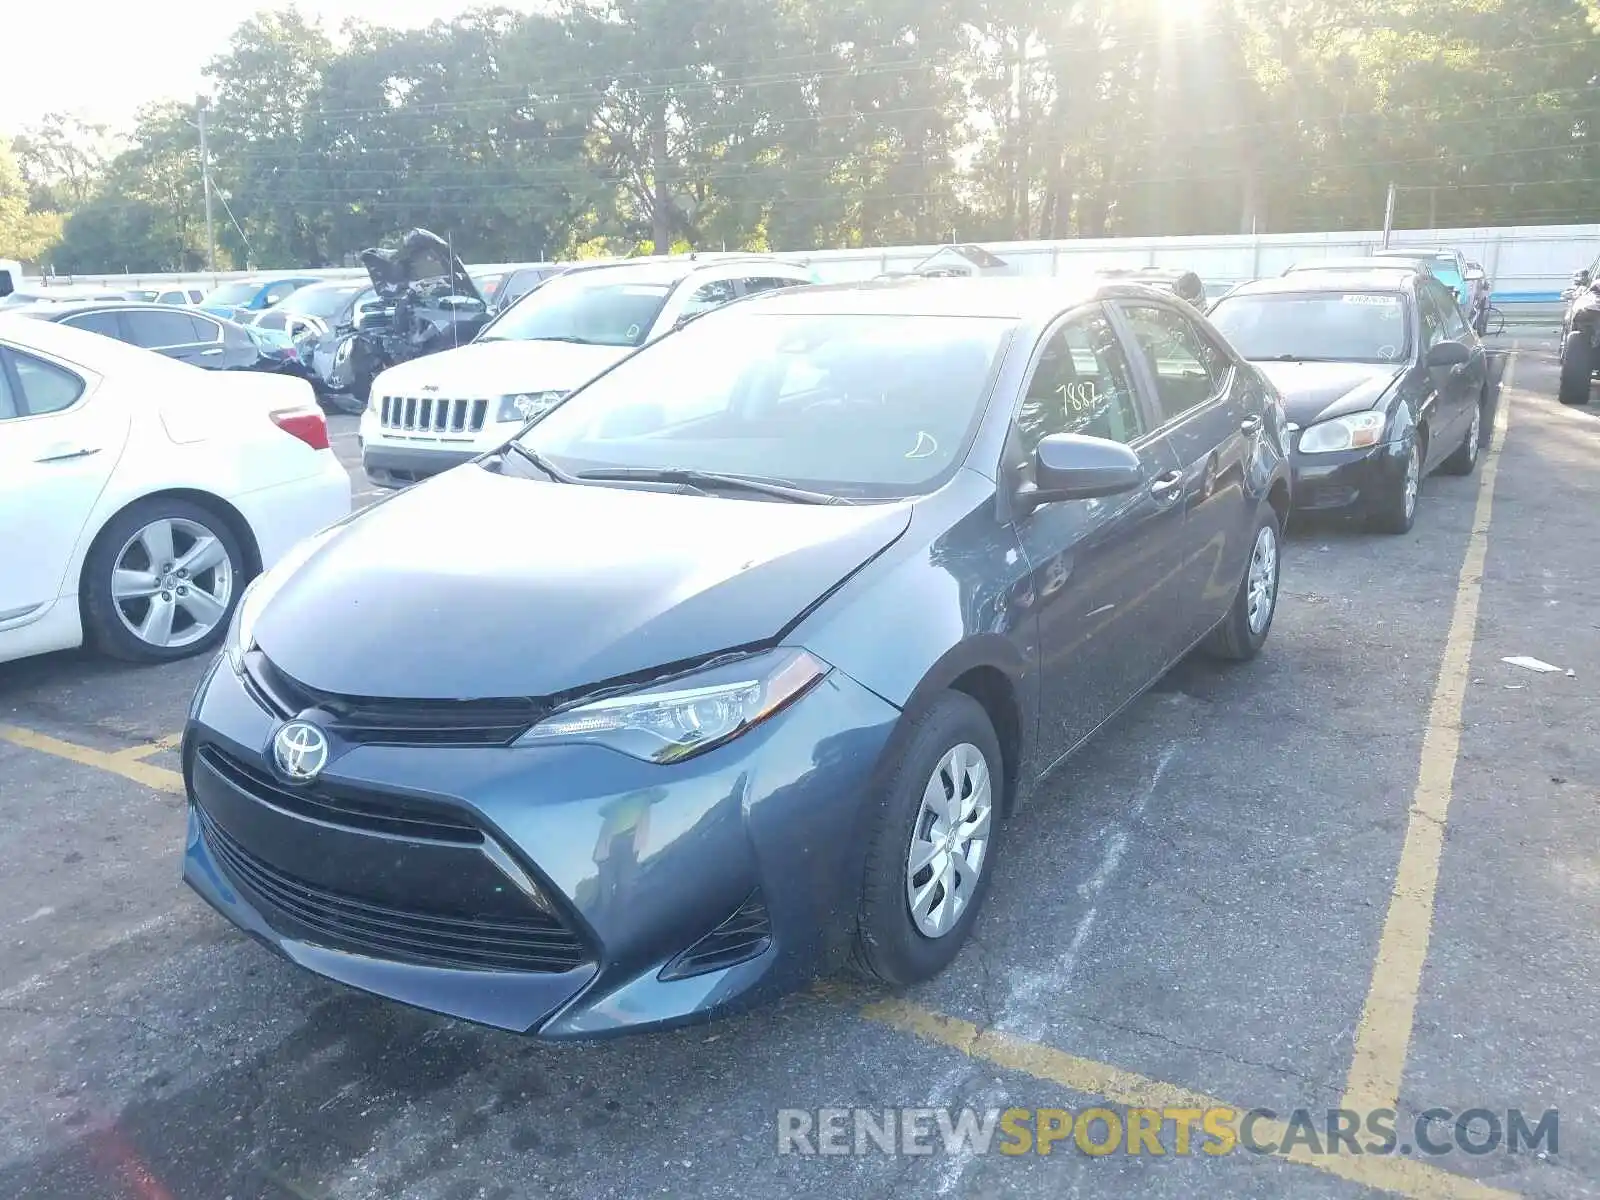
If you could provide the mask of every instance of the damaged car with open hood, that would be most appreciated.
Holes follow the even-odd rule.
[[[582,1038],[706,1019],[788,990],[847,960],[867,977],[902,986],[932,977],[956,957],[1007,854],[1007,820],[1037,782],[1194,648],[1242,661],[1261,651],[1273,622],[1289,493],[1283,420],[1269,389],[1189,304],[1145,286],[1052,278],[842,284],[776,289],[689,322],[614,364],[490,452],[381,501],[313,538],[252,584],[191,708],[180,755],[190,804],[184,879],[227,918],[303,968],[404,1003],[548,1039]],[[1161,331],[1158,374],[1139,329]]]
[[[358,256],[371,281],[373,295],[339,307],[337,320],[313,336],[310,357],[322,392],[353,397],[357,410],[366,403],[373,380],[390,366],[470,343],[489,320],[489,306],[464,266],[445,240],[424,229],[408,231],[397,249],[368,248]]]

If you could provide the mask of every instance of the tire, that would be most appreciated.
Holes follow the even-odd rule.
[[[1005,791],[1004,767],[998,739],[985,711],[970,695],[945,691],[915,718],[881,800],[867,853],[851,962],[852,971],[870,982],[901,988],[933,977],[952,961],[970,933],[994,872],[1000,817],[998,808]],[[946,909],[951,891],[940,881],[942,862],[954,863],[955,855],[938,852],[942,823],[923,802],[936,778],[943,780],[947,797],[953,775],[958,797],[965,796],[972,806],[960,828],[971,829],[961,861],[968,862],[981,835],[975,882],[964,898],[958,881],[952,892],[962,903]],[[912,912],[912,891],[934,898],[925,916],[930,926],[946,915],[949,921],[939,933],[926,932]],[[913,874],[910,857],[914,840],[930,845],[934,861]],[[987,797],[983,796],[975,760],[988,777]]]
[[[172,661],[209,651],[223,639],[247,579],[248,562],[239,537],[228,520],[209,508],[178,497],[157,497],[135,502],[112,519],[99,534],[85,564],[80,595],[87,641],[105,654],[127,661],[154,663]],[[170,545],[172,557],[161,562]]]
[[[1395,535],[1407,534],[1413,527],[1426,457],[1426,435],[1419,430],[1409,440],[1407,465],[1399,478],[1389,485],[1376,501],[1369,517],[1369,525],[1374,531]]]
[[[1268,506],[1258,520],[1244,576],[1227,615],[1202,644],[1202,649],[1212,657],[1233,661],[1248,661],[1259,653],[1268,636],[1276,610],[1281,572],[1281,546],[1282,524],[1275,510]]]
[[[1462,443],[1440,467],[1442,473],[1460,476],[1470,476],[1477,466],[1480,451],[1483,417],[1487,407],[1487,385],[1477,399],[1470,427]]]
[[[1558,396],[1561,405],[1580,406],[1589,404],[1593,367],[1589,339],[1583,330],[1573,329],[1565,335],[1561,349],[1561,366]]]

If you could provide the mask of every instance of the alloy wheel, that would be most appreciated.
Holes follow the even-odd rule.
[[[1252,634],[1259,636],[1266,628],[1272,617],[1275,603],[1277,580],[1278,547],[1276,527],[1270,523],[1262,526],[1258,533],[1252,552],[1247,579],[1247,623]]]
[[[940,938],[952,930],[974,897],[989,846],[993,806],[991,772],[982,751],[965,741],[944,753],[927,783],[913,826],[906,871],[906,897],[915,927],[925,937]]]
[[[151,521],[129,539],[115,557],[110,590],[117,615],[127,630],[144,643],[155,648],[176,649],[198,642],[213,632],[228,613],[234,590],[235,566],[223,541],[203,524],[185,518],[171,517]]]
[[[1404,513],[1408,520],[1413,516],[1417,502],[1421,473],[1421,453],[1419,445],[1414,442],[1410,449],[1406,465],[1403,488]]]

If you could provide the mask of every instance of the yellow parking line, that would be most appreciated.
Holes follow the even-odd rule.
[[[1515,341],[1505,370],[1492,441],[1482,466],[1471,532],[1458,577],[1455,602],[1423,741],[1420,765],[1394,885],[1355,1042],[1342,1106],[1360,1111],[1398,1106],[1431,931],[1440,861],[1460,739],[1462,708],[1470,671],[1499,456],[1505,440],[1517,358]]]
[[[1246,1110],[1212,1097],[1107,1064],[1077,1057],[1051,1047],[980,1029],[970,1022],[931,1012],[905,1000],[893,999],[866,1005],[861,1014],[871,1020],[957,1050],[967,1056],[1084,1094],[1132,1108],[1163,1109],[1200,1109],[1231,1108],[1242,1115]],[[1438,1169],[1418,1159],[1399,1156],[1331,1154],[1314,1155],[1301,1145],[1289,1151],[1270,1155],[1390,1193],[1419,1200],[1514,1200],[1516,1194]],[[1281,1121],[1257,1120],[1252,1131],[1258,1144],[1281,1144],[1289,1128]]]
[[[120,761],[142,761],[160,752],[176,750],[181,745],[182,733],[165,735],[153,742],[115,752],[113,756]]]
[[[0,740],[121,776],[156,790],[177,794],[183,794],[183,781],[180,773],[127,757],[122,753],[101,751],[20,727],[0,724]]]

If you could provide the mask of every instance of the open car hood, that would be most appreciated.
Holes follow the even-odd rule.
[[[407,232],[398,249],[367,248],[358,257],[381,297],[392,299],[414,284],[446,283],[451,293],[475,299],[488,306],[460,260],[452,254],[449,244],[430,231],[418,228]]]

